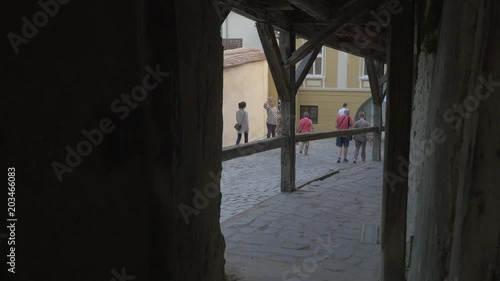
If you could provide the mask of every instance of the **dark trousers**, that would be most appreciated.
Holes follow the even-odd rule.
[[[241,140],[242,134],[238,133],[236,144],[236,145],[240,145],[239,144]],[[244,135],[244,142],[247,143],[248,143],[248,132],[245,132]]]
[[[272,137],[276,137],[275,136],[276,125],[271,125],[273,124],[266,123],[267,127],[267,138],[270,138],[272,134]]]

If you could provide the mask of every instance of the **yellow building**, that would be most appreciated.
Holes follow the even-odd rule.
[[[357,120],[357,113],[361,110],[366,111],[366,115],[368,121],[372,122],[371,113],[371,93],[368,78],[365,67],[364,59],[350,54],[327,47],[323,47],[321,51],[317,57],[306,78],[299,89],[297,95],[296,106],[297,117],[296,119],[297,125],[303,112],[307,111],[314,124],[316,131],[330,131],[335,130],[335,124],[338,111],[342,107],[343,103],[347,103],[352,117]],[[271,76],[269,78],[269,95],[279,98]],[[297,39],[297,49],[307,41],[303,39]]]
[[[298,90],[296,103],[297,125],[304,111],[308,111],[317,131],[328,131],[335,130],[335,122],[337,114],[343,103],[348,103],[352,118],[357,119],[356,115],[360,109],[366,112],[367,120],[373,124],[371,116],[372,112],[371,95],[368,78],[364,65],[364,59],[350,54],[327,47],[323,47],[308,75]],[[221,37],[225,40],[239,41],[239,47],[248,47],[263,50],[255,26],[255,22],[237,14],[231,12],[221,26]],[[230,96],[238,95],[237,92],[249,92],[245,89],[239,90],[226,90],[226,87],[235,88],[239,87],[239,81],[243,80],[257,82],[255,72],[239,71],[237,75],[230,74],[233,70],[225,69],[224,81],[224,107],[235,102],[227,100]],[[265,117],[265,112],[261,105],[257,105],[257,101],[266,100],[266,96],[272,96],[275,100],[279,99],[270,71],[266,68],[265,73],[268,82],[268,91],[262,96],[259,91],[257,96],[247,95],[245,99],[255,100],[248,110],[261,110]],[[251,139],[259,138],[262,131],[261,126],[265,127],[265,122],[260,121],[260,113],[259,120],[253,120],[253,124],[258,125],[258,130],[251,133]],[[224,133],[224,143],[230,144],[230,128],[229,124],[225,124]],[[296,42],[297,49],[305,43],[306,39],[298,38]],[[250,79],[241,79],[243,72],[248,74]],[[225,109],[224,114],[229,114],[230,111]],[[246,83],[251,87],[255,83]],[[280,32],[276,32],[277,37]],[[241,67],[247,69],[251,67]]]
[[[238,48],[224,51],[223,92],[223,146],[235,145],[237,134],[234,128],[236,121],[235,117],[239,102],[245,101],[247,105],[246,110],[248,112],[249,124],[249,141],[260,139],[266,135],[266,122],[267,114],[262,105],[267,101],[268,88],[268,67],[264,53],[260,50],[251,48]]]

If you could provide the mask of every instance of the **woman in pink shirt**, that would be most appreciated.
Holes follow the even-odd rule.
[[[308,118],[309,116],[308,112],[304,112],[303,117],[299,122],[299,127],[297,131],[297,133],[307,133],[313,131],[312,120]],[[309,141],[305,141],[307,142],[301,142],[300,146],[300,150],[299,153],[303,153],[302,152],[304,148],[304,155],[307,155],[308,153]]]

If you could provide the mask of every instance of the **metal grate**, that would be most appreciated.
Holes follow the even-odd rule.
[[[241,38],[225,38],[227,39],[222,39],[222,41],[223,49],[226,50],[240,48],[242,47],[242,43],[243,39]]]

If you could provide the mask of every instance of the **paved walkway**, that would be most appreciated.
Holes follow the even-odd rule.
[[[382,178],[383,162],[370,162],[345,170],[324,180],[312,183],[293,193],[280,193],[244,212],[222,223],[222,230],[226,240],[226,271],[230,280],[247,281],[303,281],[307,280],[322,281],[378,281],[380,258],[380,245],[361,243],[360,238],[362,234],[363,224],[380,224]]]
[[[280,193],[280,161],[281,155],[280,149],[273,150],[223,162],[223,169],[221,177],[221,189],[222,195],[221,216],[220,221],[222,222],[229,218],[250,208],[268,198],[272,196]],[[309,155],[299,154],[299,146],[297,146],[296,169],[296,183],[299,185],[313,179],[324,175],[330,172],[358,165],[352,163],[354,151],[354,141],[351,141],[348,153],[348,157],[349,163],[336,163],[337,159],[337,148],[335,145],[335,138],[315,141],[310,141],[309,151]],[[372,161],[372,147],[367,143],[367,161]]]

